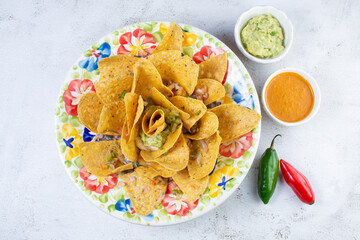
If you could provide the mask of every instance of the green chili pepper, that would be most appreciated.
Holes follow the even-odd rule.
[[[262,156],[259,169],[258,182],[258,193],[260,197],[264,204],[268,203],[275,189],[277,183],[279,168],[279,159],[275,150],[273,147],[275,138],[282,135],[278,134],[272,140],[270,148],[266,149],[266,150]]]

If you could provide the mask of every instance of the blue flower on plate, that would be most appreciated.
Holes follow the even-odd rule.
[[[98,61],[99,61],[104,58],[109,57],[111,54],[111,49],[110,45],[106,42],[102,43],[96,50],[92,49],[90,53],[91,55],[88,57],[84,59],[79,61],[78,65],[82,68],[86,69],[88,71],[93,71],[97,69],[98,69]]]
[[[83,142],[91,142],[94,137],[97,135],[95,134],[93,134],[90,130],[85,127],[84,126],[83,138]]]
[[[131,212],[133,208],[131,203],[130,199],[125,199],[123,200],[119,200],[115,205],[115,209],[122,212]]]
[[[132,214],[136,213],[135,212],[134,208],[132,206],[130,199],[128,198],[129,199],[124,199],[117,201],[117,203],[115,205],[115,209],[118,211],[124,212],[128,212]],[[141,216],[144,220],[149,221],[153,220],[154,216],[152,212],[151,214],[145,216]]]
[[[75,147],[72,145],[73,140],[74,142],[74,137],[70,137],[70,138],[66,140],[67,139],[63,138],[64,144],[65,142],[66,147],[73,148]]]
[[[248,108],[252,110],[255,108],[253,97],[250,92],[246,85],[246,79],[244,76],[243,79],[235,82],[233,89],[232,97],[235,102],[240,105]]]
[[[226,188],[225,187],[227,183],[233,179],[234,178],[231,178],[227,180],[226,179],[225,175],[224,177],[223,175],[220,183],[217,183],[217,186],[222,187],[224,191]]]

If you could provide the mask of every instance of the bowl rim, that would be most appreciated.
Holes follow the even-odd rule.
[[[255,6],[244,12],[238,18],[234,28],[234,36],[236,44],[239,50],[249,59],[256,62],[260,63],[264,63],[264,64],[276,62],[280,60],[286,56],[290,49],[292,45],[293,41],[293,25],[291,21],[284,12],[272,6],[265,5],[263,6]],[[254,56],[247,52],[243,46],[241,40],[240,33],[243,27],[243,26],[239,24],[241,23],[245,15],[251,13],[251,12],[259,10],[259,9],[263,10],[267,9],[271,15],[274,12],[283,16],[289,27],[287,30],[283,27],[282,28],[284,32],[285,38],[286,38],[290,41],[289,42],[282,53],[276,57],[268,59],[262,59]],[[282,20],[282,22],[277,18],[281,26],[285,25],[280,23],[284,22]],[[251,18],[249,18],[245,20],[247,21]]]
[[[276,71],[269,76],[263,86],[263,88],[261,92],[261,99],[263,107],[266,113],[274,120],[278,123],[285,126],[298,126],[308,122],[316,115],[320,107],[321,103],[321,92],[319,87],[314,77],[313,77],[308,73],[298,68],[290,67],[285,67],[287,68],[282,68]],[[298,74],[305,78],[309,83],[313,89],[314,95],[314,104],[313,108],[308,116],[304,119],[300,121],[296,122],[286,122],[281,120],[277,118],[271,113],[266,104],[265,95],[266,88],[271,80],[277,75],[285,72],[293,72]]]

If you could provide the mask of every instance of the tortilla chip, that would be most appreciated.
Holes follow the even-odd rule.
[[[188,166],[188,170],[191,177],[196,179],[200,179],[210,174],[213,169],[214,168],[219,151],[219,147],[221,142],[221,138],[218,131],[210,137],[202,140],[198,140],[192,141],[191,151],[190,152],[190,158]]]
[[[163,78],[167,80],[168,81],[172,81],[179,84],[180,86],[184,88],[188,95],[191,95],[196,87],[199,73],[199,66],[188,56],[186,55],[176,60],[168,62],[169,66],[169,69],[167,69],[171,71],[167,71],[163,73]]]
[[[150,178],[153,178],[157,176],[160,176],[160,173],[154,169],[149,167],[151,166],[149,165],[145,165],[147,166],[140,166],[136,168],[135,167],[135,172],[140,175],[143,176]]]
[[[165,178],[167,178],[171,177],[177,173],[177,171],[171,170],[161,165],[156,162],[152,162],[150,165],[150,169],[151,168],[157,172],[158,172],[159,175]]]
[[[111,135],[121,135],[122,130],[126,117],[125,108],[125,104],[123,100],[119,100],[110,104],[104,104],[100,117],[100,119],[99,124],[97,129],[99,133]]]
[[[135,64],[134,69],[134,79],[131,92],[136,93],[142,95],[147,95],[149,90],[149,88],[155,88],[160,91],[160,92],[166,96],[172,96],[173,94],[171,90],[163,84],[161,77],[161,76],[155,67],[148,59],[142,58]]]
[[[159,157],[163,154],[170,150],[175,144],[180,136],[182,132],[182,124],[183,123],[179,124],[177,128],[174,132],[169,134],[166,139],[165,142],[161,148],[157,150],[153,151],[145,151],[143,150],[140,152],[141,158],[142,156],[145,161],[151,161],[151,160]]]
[[[174,96],[176,97],[171,97],[170,100],[176,107],[183,110],[189,114],[190,114],[190,118],[184,121],[183,119],[184,126],[189,132],[191,128],[203,115],[204,115],[207,110],[206,106],[204,105],[202,101],[188,97],[178,96]]]
[[[180,117],[182,121],[186,120],[190,118],[190,115],[186,112],[182,110],[169,101],[168,99],[155,88],[151,88],[149,92],[148,93],[146,100],[151,104],[158,105],[170,110],[175,110],[179,112],[179,117]]]
[[[130,76],[120,80],[105,80],[100,82],[100,81],[96,82],[95,85],[96,92],[101,100],[104,104],[109,104],[123,99],[126,92],[130,92],[132,87],[133,81],[133,77]]]
[[[133,69],[135,64],[139,59],[129,55],[117,55],[111,57],[105,58],[99,61],[98,63],[100,74],[100,78],[104,80],[121,80],[131,76],[134,76],[134,72]]]
[[[149,177],[149,178],[153,178],[157,176],[161,176],[165,178],[168,178],[176,174],[177,171],[174,171],[166,168],[155,162],[149,163],[146,162],[140,157],[138,161],[138,164],[141,165],[134,170],[138,172],[141,171],[143,175]]]
[[[142,128],[144,132],[147,136],[155,136],[162,132],[167,126],[167,124],[165,121],[165,114],[163,110],[159,109],[155,111],[150,115],[150,112],[146,112],[142,120]]]
[[[249,132],[253,129],[260,123],[261,115],[245,107],[239,105],[233,104],[224,104],[208,110],[217,115],[219,120],[219,131],[222,138],[222,142],[227,142],[234,139],[239,137]]]
[[[156,68],[160,74],[163,81],[170,81],[170,79],[166,79],[166,78],[168,74],[167,73],[171,71],[171,68],[169,63],[176,60],[182,58],[181,51],[177,50],[165,50],[167,51],[162,51],[154,53],[151,54],[148,58]]]
[[[133,168],[132,163],[125,164],[124,157],[121,151],[120,145],[120,141],[98,141],[96,142],[84,142],[79,144],[80,153],[80,157],[83,164],[87,170],[98,177],[106,177],[110,174],[116,173],[122,171],[128,170]],[[107,158],[111,156],[113,153],[117,160],[113,163],[109,162]]]
[[[78,115],[79,119],[84,126],[90,130],[95,133],[97,133],[97,128],[99,124],[100,118],[101,113],[103,108],[103,104],[100,99],[96,93],[89,92],[82,95],[78,104]]]
[[[171,149],[159,157],[154,159],[149,159],[149,161],[152,165],[155,162],[164,167],[171,170],[175,171],[179,171],[183,169],[188,165],[189,157],[189,153],[190,151],[186,141],[183,135],[181,134],[178,140],[172,149]]]
[[[141,116],[144,109],[144,103],[141,96],[131,93],[130,94],[126,94],[125,98],[125,102],[126,120],[123,128],[121,140],[121,145],[123,153],[129,161],[136,161],[138,157],[139,153],[139,149],[137,147],[135,142],[135,138],[138,134],[140,124],[139,120]],[[136,108],[134,107],[136,102]],[[133,110],[136,109],[136,111]]]
[[[200,63],[199,64],[199,79],[206,78],[210,79],[214,79],[220,82],[220,84],[223,80],[226,73],[227,67],[227,55],[228,54],[224,53],[216,56],[212,56],[208,59]]]
[[[148,162],[147,162],[140,156],[137,161],[137,165],[140,166],[148,166],[152,163]]]
[[[138,135],[137,134],[132,133],[134,131],[138,131],[134,128],[139,128],[140,124],[140,118],[144,110],[144,102],[141,96],[138,96],[138,103],[136,112],[133,125],[131,134],[131,139],[136,139],[134,138]]]
[[[184,196],[183,197],[191,203],[194,203],[200,196],[205,191],[209,181],[209,176],[206,176],[200,179],[193,179],[189,174],[187,169],[185,169],[172,176],[172,177],[175,182],[179,187],[184,194]]]
[[[195,134],[189,133],[191,134],[186,134],[185,137],[186,137],[193,140],[199,140],[207,138],[213,135],[218,129],[219,125],[219,121],[217,115],[212,112],[207,111],[204,115],[196,124],[199,124],[196,126],[198,130]]]
[[[182,48],[182,44],[184,37],[184,35],[182,30],[179,26],[172,22],[171,22],[169,27],[161,42],[159,44],[154,50],[153,53],[166,50],[181,50]]]
[[[127,128],[127,132],[130,133],[135,119],[136,113],[138,109],[138,102],[139,98],[137,94],[128,92],[130,93],[126,93],[125,98],[124,96],[125,106],[126,116]]]
[[[135,139],[135,137],[137,136],[139,125],[140,127],[140,121],[139,121],[142,114],[144,110],[144,102],[141,96],[137,95],[137,106],[134,119],[132,125],[130,135],[130,139]],[[126,109],[127,108],[131,107],[131,105],[126,105]],[[126,112],[127,112],[131,113],[131,111],[126,110]],[[131,122],[128,123],[131,124]]]
[[[139,150],[136,145],[135,140],[136,139],[130,139],[130,132],[128,132],[128,128],[126,120],[125,122],[122,133],[121,140],[120,138],[121,143],[122,151],[125,156],[128,160],[133,162],[137,160],[138,159],[139,151]]]
[[[219,81],[212,79],[198,79],[198,82],[194,92],[197,97],[197,95],[204,96],[205,94],[205,98],[203,100],[204,104],[207,105],[211,104],[213,102],[217,101],[221,99],[225,96],[225,89],[223,85]]]
[[[150,178],[143,174],[143,172],[138,170],[131,173],[124,174],[121,181],[125,183],[124,188],[130,199],[133,207],[138,215],[146,216],[153,212],[161,202],[165,195],[168,181],[160,177]]]

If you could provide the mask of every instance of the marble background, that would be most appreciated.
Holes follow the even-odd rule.
[[[238,0],[216,1],[68,1],[64,0],[52,1],[4,1],[0,1],[0,68],[1,72],[0,109],[0,239],[205,239],[360,239],[360,77],[360,1],[356,0],[315,0],[293,1],[284,0],[272,1],[242,1]],[[135,225],[118,220],[95,208],[73,185],[59,160],[54,133],[54,109],[58,91],[68,70],[84,50],[101,37],[122,26],[149,20],[163,20],[186,23],[203,29],[216,36],[236,52],[247,68],[259,92],[267,77],[276,70],[283,67],[298,67],[312,74],[317,80],[322,92],[322,104],[317,116],[306,125],[291,128],[279,126],[264,113],[261,139],[256,159],[247,177],[233,196],[215,210],[199,218],[183,224],[166,227],[148,227]],[[233,36],[233,27],[239,15],[251,6],[271,4],[287,13],[294,25],[295,40],[292,48],[286,57],[278,63],[263,65],[249,61],[238,51]],[[276,144],[279,156],[292,163],[306,175],[311,182],[316,194],[316,203],[311,207],[301,203],[281,179],[270,203],[264,206],[259,199],[256,190],[257,168],[260,156],[267,147],[272,137],[279,132],[284,137]]]

